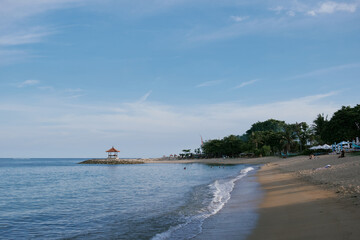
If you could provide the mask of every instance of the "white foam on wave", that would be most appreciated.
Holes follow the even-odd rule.
[[[155,235],[152,240],[178,239],[189,239],[201,233],[202,229],[202,225],[205,219],[219,212],[229,200],[231,197],[231,193],[233,190],[236,182],[242,178],[247,175],[247,173],[255,169],[252,167],[248,167],[241,170],[239,175],[231,179],[227,179],[217,180],[209,186],[213,193],[213,197],[209,205],[205,209],[201,209],[197,215],[191,216],[187,218],[185,223],[170,227],[168,230],[162,233]],[[177,237],[177,231],[184,228],[189,228],[194,231],[191,236],[186,236],[186,238],[181,234]]]
[[[214,195],[213,199],[211,203],[208,207],[209,211],[209,213],[206,218],[215,214],[223,208],[223,207],[228,201],[231,197],[231,193],[234,188],[235,184],[235,182],[246,176],[248,172],[249,172],[255,169],[253,167],[250,167],[243,169],[238,176],[232,179],[228,180],[217,180],[212,184],[210,186],[214,191]]]

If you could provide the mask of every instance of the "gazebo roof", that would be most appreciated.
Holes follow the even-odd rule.
[[[107,152],[121,152],[113,147],[112,148],[106,151]]]

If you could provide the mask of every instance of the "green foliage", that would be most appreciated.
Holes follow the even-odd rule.
[[[294,142],[297,136],[297,128],[296,124],[288,124],[286,125],[285,126],[284,131],[282,134],[282,142],[285,147],[286,152],[288,152],[288,154],[291,150],[291,146]]]
[[[315,141],[319,144],[338,142],[344,140],[351,140],[360,135],[360,104],[353,107],[343,107],[335,113],[329,121],[323,114],[319,114],[313,122],[312,128],[307,123],[303,122],[292,124],[288,124],[283,121],[272,119],[267,120],[263,122],[255,122],[247,132],[240,136],[230,135],[222,139],[208,140],[201,146],[203,155],[207,157],[221,157],[225,156],[232,157],[237,157],[242,153],[253,153],[258,156],[268,156],[272,154],[277,154],[281,152],[298,152],[307,153],[312,152],[307,149],[307,142],[311,142]]]
[[[270,156],[271,152],[271,147],[267,145],[263,145],[265,146],[262,146],[261,151],[261,155],[264,156]]]
[[[278,132],[282,132],[286,123],[283,121],[272,119],[270,119],[263,122],[260,122],[254,123],[250,129],[246,131],[246,133],[248,136],[252,134],[253,132],[264,131]]]
[[[330,120],[319,114],[314,121],[314,127],[315,133],[320,144],[325,143],[332,144],[330,143],[339,142],[345,140],[352,140],[359,136],[360,136],[360,106],[359,104],[354,107],[346,106],[348,107],[343,106],[340,110],[336,111]]]
[[[243,141],[237,136],[233,135],[232,135],[225,137],[221,140],[216,139],[207,141],[202,145],[202,150],[204,154],[208,157],[221,157],[225,156],[234,157],[238,157],[242,150]]]
[[[324,143],[323,139],[325,139],[326,129],[326,125],[328,124],[327,115],[325,119],[324,114],[318,114],[317,118],[313,121],[313,128],[315,135],[315,141],[316,139],[319,144],[324,144]]]
[[[300,146],[300,152],[302,152],[305,148],[307,141],[310,140],[310,141],[314,139],[314,136],[313,131],[306,122],[302,122],[300,123],[296,123],[296,128],[297,136],[299,140]]]

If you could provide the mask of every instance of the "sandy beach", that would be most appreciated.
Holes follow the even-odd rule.
[[[195,160],[145,160],[145,162],[170,163],[186,163],[197,162],[227,164],[264,164],[256,176],[264,193],[264,197],[260,202],[258,208],[259,217],[254,231],[247,238],[251,240],[266,239],[354,239],[360,239],[360,156],[348,155],[340,160],[337,155],[325,155],[312,159],[302,156],[284,159],[276,157],[272,157],[248,159],[217,159]],[[237,239],[236,234],[239,229],[235,211],[231,214],[227,214],[227,218],[234,219],[233,227],[221,232],[223,239]],[[225,206],[224,212],[228,211]]]

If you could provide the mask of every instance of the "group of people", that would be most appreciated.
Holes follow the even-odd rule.
[[[344,158],[345,156],[345,150],[343,150],[345,149],[341,150],[340,155],[338,158]],[[309,157],[309,159],[316,159],[315,155],[313,154],[312,153]]]

